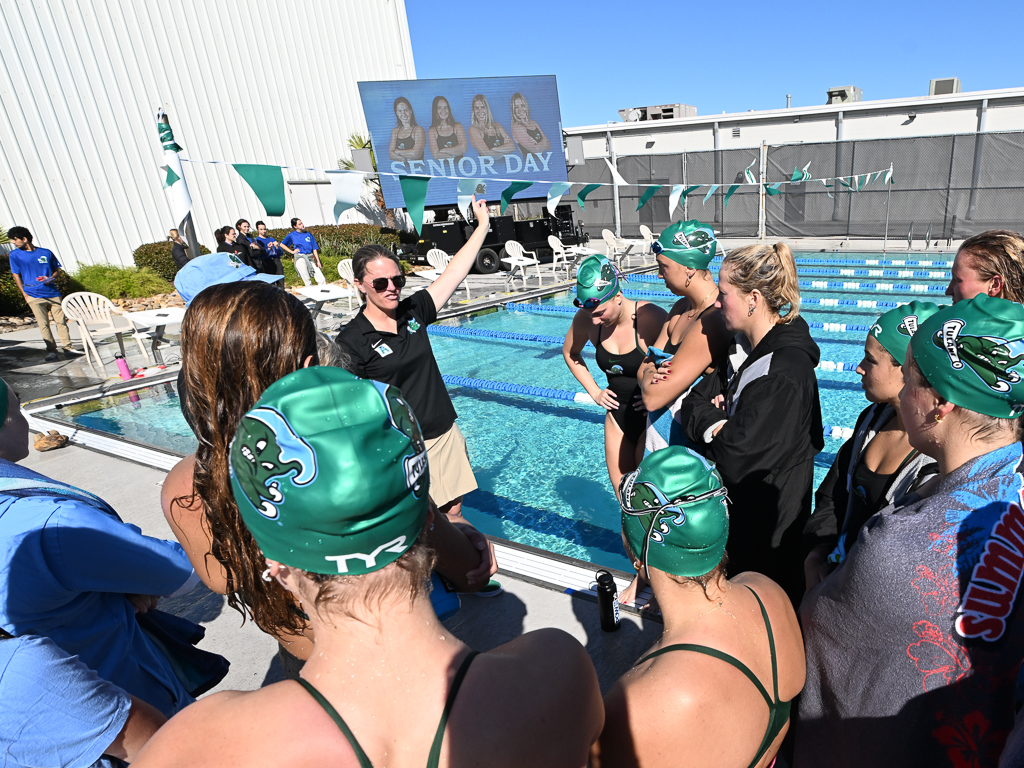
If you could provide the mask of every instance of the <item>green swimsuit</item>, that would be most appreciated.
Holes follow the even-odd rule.
[[[471,663],[479,653],[473,650],[466,658],[460,667],[454,679],[446,700],[442,715],[428,757],[427,768],[438,768],[440,751],[449,715],[460,687]],[[297,680],[313,697],[317,702],[335,722],[351,746],[358,760],[360,768],[373,768],[370,761],[347,725],[334,708],[310,682],[301,677]]]
[[[777,663],[773,634],[767,613],[757,593],[748,587],[757,600],[766,626],[771,658],[774,693],[774,698],[770,696],[762,684],[746,665],[733,657],[710,647],[692,644],[673,644],[652,653],[640,661],[638,665],[661,654],[673,651],[688,651],[708,655],[721,660],[733,666],[744,674],[754,685],[767,703],[769,711],[768,725],[760,746],[749,768],[756,766],[790,718],[791,702],[779,702]]]

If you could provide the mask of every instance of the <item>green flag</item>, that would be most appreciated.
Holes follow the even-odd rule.
[[[182,178],[169,166],[167,166],[165,179],[163,184],[163,188],[166,189],[172,186],[176,182]]]
[[[724,197],[723,208],[723,212],[728,204],[731,197],[740,185],[738,184],[732,184],[728,189]]]
[[[513,196],[519,192],[531,186],[533,182],[525,181],[515,181],[510,183],[508,187],[501,193],[501,202],[500,211],[503,216],[507,208],[510,203]]]
[[[636,210],[638,211],[661,189],[662,185],[649,185],[640,198]]]
[[[286,207],[285,190],[282,169],[278,166],[254,164],[233,164],[233,167],[252,189],[262,204],[268,216],[280,216],[284,214]]]
[[[581,209],[585,209],[585,198],[594,191],[600,188],[601,184],[590,184],[581,189],[576,198]]]
[[[421,233],[426,195],[430,176],[418,176],[400,175],[399,179],[405,203],[405,207],[411,219],[418,234]]]
[[[770,185],[766,184],[764,185],[767,195],[772,196],[776,195],[781,194],[782,190],[780,188],[782,182],[777,182]]]

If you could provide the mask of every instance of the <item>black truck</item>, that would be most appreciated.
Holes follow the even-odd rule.
[[[526,251],[535,251],[540,262],[551,262],[552,251],[548,241],[548,235],[556,235],[564,245],[584,245],[588,237],[575,221],[571,205],[559,205],[553,218],[545,209],[543,218],[515,221],[512,215],[491,217],[488,235],[478,255],[473,271],[482,274],[491,274],[503,268],[500,259],[506,256],[504,245],[507,240],[514,240],[522,244]],[[439,248],[452,256],[463,246],[474,230],[474,225],[463,220],[457,220],[424,224],[414,252],[406,251],[406,257],[424,258],[430,249]],[[438,217],[448,216],[446,208],[437,211]]]

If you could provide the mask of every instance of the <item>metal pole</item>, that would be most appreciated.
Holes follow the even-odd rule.
[[[759,155],[759,185],[758,189],[759,193],[758,216],[758,239],[763,242],[766,240],[766,213],[765,209],[766,197],[765,189],[766,179],[766,169],[767,143],[763,139]]]
[[[620,203],[618,183],[613,176],[613,206],[615,233],[616,237],[621,237]],[[611,132],[607,131],[607,139],[611,165],[617,172],[617,157],[614,148]]]
[[[886,251],[889,222],[889,205],[892,185],[887,183],[887,197],[885,206],[886,212],[884,235],[883,244],[883,255]]]
[[[977,193],[980,180],[983,155],[983,135],[986,131],[988,100],[983,98],[979,111],[978,123],[975,143],[971,187],[967,214],[965,218],[969,220],[974,220],[977,197]]]

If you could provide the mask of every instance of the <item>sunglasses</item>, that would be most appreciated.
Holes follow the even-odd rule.
[[[392,277],[384,277],[376,278],[371,281],[371,285],[376,292],[380,293],[387,290],[389,281],[394,285],[395,289],[402,289],[406,284],[406,277],[400,274]]]
[[[581,302],[578,297],[573,299],[573,303],[576,307],[588,310],[592,310],[599,306],[602,300],[596,297],[588,298]]]

